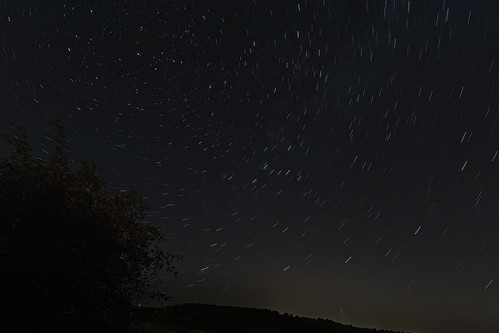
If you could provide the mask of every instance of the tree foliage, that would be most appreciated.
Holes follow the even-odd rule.
[[[28,139],[23,128],[16,125],[16,134],[5,141],[13,148],[10,157],[0,161],[0,260],[5,281],[2,286],[2,299],[11,308],[9,316],[20,314],[34,325],[85,325],[125,324],[133,300],[156,296],[165,297],[162,293],[152,292],[148,282],[150,275],[162,270],[175,274],[174,260],[178,257],[162,251],[159,244],[163,238],[158,229],[144,222],[145,215],[150,207],[133,187],[123,190],[110,188],[99,174],[100,169],[93,163],[81,162],[81,168],[75,171],[71,170],[66,138],[62,124],[56,123],[55,151],[47,161],[33,157]]]

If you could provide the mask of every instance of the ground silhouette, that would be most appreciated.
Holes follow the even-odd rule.
[[[352,327],[348,325],[343,325],[326,319],[314,319],[296,316],[287,313],[281,314],[276,311],[261,309],[239,307],[196,304],[174,305],[162,308],[139,308],[134,310],[131,330],[138,333],[155,332],[185,333],[189,332],[230,333],[338,333],[373,333],[378,332],[385,333],[394,332],[390,331]]]

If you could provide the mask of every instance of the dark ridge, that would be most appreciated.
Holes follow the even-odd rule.
[[[228,306],[223,306],[189,303],[191,304],[174,305],[163,308],[134,308],[133,319],[135,331],[145,332],[152,327],[146,325],[152,323],[157,329],[163,327],[176,332],[190,332],[190,330],[201,330],[213,333],[279,333],[283,332],[332,333],[340,332],[345,333],[372,333],[376,332],[387,333],[392,331],[353,327],[349,325],[345,325],[321,318],[315,319],[296,316],[287,313],[281,314],[279,312],[266,309],[262,309]]]

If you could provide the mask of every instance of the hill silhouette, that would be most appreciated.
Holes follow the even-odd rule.
[[[264,309],[198,304],[190,304],[174,305],[162,308],[139,308],[134,310],[132,332],[140,332],[203,333],[282,333],[287,332],[328,333],[368,333],[381,332],[388,333],[393,331],[359,328],[334,322],[330,320],[301,317],[275,311]]]

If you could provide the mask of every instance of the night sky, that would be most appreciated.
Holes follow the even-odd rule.
[[[26,128],[37,156],[45,159],[53,149],[51,118],[64,121],[74,159],[95,161],[103,170],[104,177],[112,187],[136,186],[153,207],[147,220],[165,233],[167,251],[185,255],[176,279],[160,276],[173,303],[193,302],[268,308],[301,316],[320,317],[358,326],[422,332],[499,332],[499,27],[499,0],[341,1],[199,0],[187,1],[77,1],[4,1],[0,5],[0,132],[13,133],[9,122],[14,120]],[[0,155],[7,156],[4,144]]]

